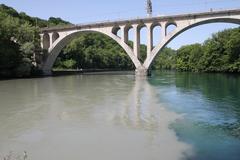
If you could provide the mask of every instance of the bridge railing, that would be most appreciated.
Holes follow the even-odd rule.
[[[223,10],[211,10],[207,12],[195,13],[191,13],[175,15],[160,15],[153,17],[138,17],[126,19],[119,19],[121,18],[114,20],[106,20],[94,22],[87,23],[83,23],[67,25],[63,25],[51,27],[46,27],[41,29],[42,32],[46,31],[59,30],[71,29],[85,27],[89,27],[98,25],[100,26],[110,24],[120,23],[124,23],[138,21],[155,19],[159,19],[159,18],[163,19],[176,18],[187,17],[198,16],[202,16],[210,14],[214,14],[229,13],[239,12],[240,14],[240,9],[238,8],[239,9]]]

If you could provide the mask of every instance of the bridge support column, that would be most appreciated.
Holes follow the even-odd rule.
[[[152,24],[148,24],[146,25],[147,27],[147,57],[151,57],[150,56],[153,46],[153,35],[152,26],[151,28]]]
[[[161,35],[163,40],[166,36],[167,34],[166,31],[167,33],[166,23],[162,23],[161,26]]]
[[[50,47],[51,49],[52,43],[53,45],[53,41],[52,37],[53,33],[49,33],[50,43],[49,49]]]
[[[122,35],[121,36],[122,41],[127,44],[128,40],[128,31],[127,31],[125,26],[120,26]]]
[[[138,28],[138,25],[133,25],[134,39],[134,40],[133,44],[134,42],[133,46],[134,54],[137,58],[139,58],[140,48],[140,32]]]

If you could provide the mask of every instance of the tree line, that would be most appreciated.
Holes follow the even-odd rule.
[[[240,28],[235,28],[233,29],[227,29],[223,31],[213,34],[211,38],[207,39],[203,44],[194,44],[183,46],[176,51],[166,48],[165,51],[160,54],[156,61],[155,66],[158,69],[171,69],[179,71],[202,72],[240,72]]]
[[[43,52],[40,46],[40,28],[61,25],[68,25],[70,23],[59,18],[50,17],[47,21],[36,17],[31,17],[22,12],[19,13],[14,9],[1,3],[0,8],[0,77],[18,77],[29,76],[40,73],[38,66],[41,62],[41,56]],[[240,28],[233,29],[228,29],[214,34],[202,44],[197,44],[187,45],[175,50],[165,47],[159,54],[152,66],[153,69],[165,69],[181,71],[202,72],[240,72]],[[108,37],[102,34],[96,33],[89,33],[87,34],[83,34],[75,39],[62,50],[54,65],[55,69],[114,69],[131,70],[135,68],[128,56],[118,44]],[[146,57],[146,46],[141,44],[139,61],[143,62]],[[129,41],[129,45],[132,47],[133,43]]]

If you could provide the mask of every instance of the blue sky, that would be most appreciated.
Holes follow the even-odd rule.
[[[60,17],[65,20],[69,21],[75,24],[108,20],[125,19],[140,17],[145,17],[146,15],[145,7],[146,7],[145,0],[77,0],[31,0],[33,1],[25,0],[0,0],[0,3],[2,3],[13,7],[19,11],[22,11],[32,16],[41,17],[39,18],[47,19],[52,16],[55,17]],[[226,9],[233,9],[240,8],[240,0],[164,0],[152,0],[153,4],[153,15],[171,15],[176,14],[209,11],[211,7],[213,10]],[[169,46],[176,49],[183,45],[194,43],[198,42],[201,43],[212,35],[212,33],[228,28],[237,27],[237,25],[229,24],[218,23],[214,24],[205,25],[197,27],[185,32],[178,37],[169,44]],[[142,42],[145,43],[144,39]]]

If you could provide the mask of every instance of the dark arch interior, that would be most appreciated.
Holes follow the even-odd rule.
[[[118,33],[121,32],[121,28],[119,26],[115,26],[114,28],[113,26],[112,32],[113,34],[119,36],[119,37],[122,36]]]
[[[53,44],[59,37],[59,34],[56,32],[54,32],[52,36],[52,40]]]
[[[50,46],[50,38],[49,34],[45,33],[43,36],[43,49],[48,49]]]
[[[78,34],[69,44],[62,49],[55,62],[52,70],[78,69],[86,69],[84,70],[92,69],[97,69],[118,70],[134,70],[134,65],[129,57],[122,47],[113,40],[107,36],[101,33],[95,32],[83,32]]]

